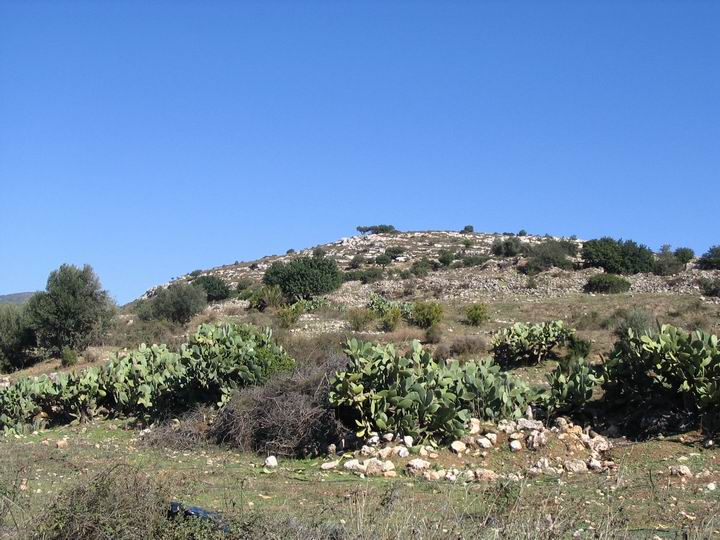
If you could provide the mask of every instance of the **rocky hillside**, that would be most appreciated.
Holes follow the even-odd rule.
[[[388,248],[398,248],[401,253],[384,267],[384,277],[377,282],[366,284],[356,281],[346,282],[340,290],[331,295],[332,300],[348,306],[364,305],[370,292],[379,291],[392,296],[400,296],[403,289],[412,286],[420,295],[447,300],[471,301],[475,299],[492,300],[523,297],[532,298],[560,297],[581,292],[588,278],[602,270],[590,268],[582,269],[579,258],[570,258],[576,265],[576,270],[551,269],[531,279],[519,270],[526,261],[523,256],[497,257],[492,255],[493,242],[506,240],[514,236],[510,234],[443,231],[421,231],[386,234],[368,234],[342,238],[334,242],[276,256],[267,256],[257,260],[226,265],[183,276],[147,291],[143,297],[151,296],[160,288],[175,283],[189,281],[198,275],[211,275],[219,277],[233,287],[243,280],[260,281],[266,269],[274,262],[311,254],[318,249],[324,250],[326,256],[335,259],[342,270],[350,270],[352,258],[359,256],[371,260],[384,254]],[[718,272],[701,271],[693,268],[692,262],[684,272],[671,276],[658,276],[651,274],[638,274],[626,277],[632,284],[631,293],[661,293],[700,294],[699,279],[718,276]],[[437,260],[445,250],[487,260],[475,266],[466,267],[456,263],[422,277],[409,276],[407,271],[414,262],[424,259]],[[516,237],[524,244],[534,246],[551,239],[575,242],[580,250],[584,240],[528,235]]]

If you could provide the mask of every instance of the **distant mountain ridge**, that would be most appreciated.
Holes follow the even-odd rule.
[[[20,293],[15,293],[3,295],[0,295],[0,304],[9,304],[18,305],[25,304],[34,293],[35,292],[18,292]]]

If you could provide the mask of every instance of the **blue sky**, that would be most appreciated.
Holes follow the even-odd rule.
[[[449,2],[219,2],[91,2],[0,1],[0,294],[43,288],[48,273],[62,263],[91,264],[119,303],[130,301],[151,286],[189,271],[307,246],[350,235],[358,224],[391,223],[402,229],[456,229],[471,223],[480,231],[527,231],[589,238],[605,235],[635,239],[656,248],[665,242],[702,251],[719,242],[718,207],[720,185],[720,2],[685,1]]]

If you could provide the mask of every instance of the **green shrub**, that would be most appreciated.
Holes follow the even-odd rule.
[[[78,357],[75,351],[68,347],[64,347],[61,353],[61,365],[64,367],[71,367],[76,365],[78,361]]]
[[[653,271],[654,275],[667,276],[676,274],[684,269],[685,263],[681,262],[671,250],[669,245],[666,244],[661,247],[661,251],[657,256],[654,264]]]
[[[204,289],[191,285],[178,283],[159,290],[149,299],[140,303],[136,308],[139,317],[144,320],[163,319],[183,324],[187,323],[207,306],[207,296]]]
[[[597,274],[590,277],[584,287],[584,291],[587,293],[616,294],[627,292],[631,286],[630,282],[619,276],[611,274],[606,274]]]
[[[356,332],[365,331],[369,323],[376,319],[376,315],[371,310],[363,308],[356,308],[348,310],[347,314],[349,323],[352,330]]]
[[[399,246],[390,246],[385,250],[385,254],[393,260],[397,259],[400,256],[404,253],[405,253],[405,249],[403,247]]]
[[[481,303],[476,303],[465,306],[465,316],[467,324],[474,326],[479,326],[489,320],[489,309],[487,304]]]
[[[400,321],[402,317],[402,313],[399,307],[392,307],[384,312],[381,317],[381,322],[380,322],[382,330],[386,332],[391,332],[395,330]]]
[[[0,305],[0,372],[11,371],[23,368],[28,361],[28,350],[35,345],[35,335],[27,311],[23,306],[9,305]]]
[[[438,257],[438,262],[446,267],[451,265],[451,264],[455,259],[456,257],[454,253],[448,250],[440,250]]]
[[[349,270],[350,269],[359,269],[366,262],[365,257],[359,254],[355,254],[348,265]]]
[[[701,290],[704,296],[711,297],[720,297],[720,278],[713,279],[701,279],[700,284]]]
[[[712,246],[708,251],[701,256],[697,264],[698,268],[705,270],[715,270],[720,269],[720,246]]]
[[[289,328],[298,322],[299,318],[305,311],[303,304],[299,302],[288,306],[281,307],[276,314],[277,319],[280,327],[285,328]]]
[[[587,266],[603,268],[607,273],[616,274],[633,274],[652,271],[655,264],[655,258],[653,252],[645,246],[630,240],[616,240],[609,237],[604,237],[600,239],[588,240],[583,246],[582,257]]]
[[[517,236],[522,237],[529,235],[525,229],[521,229],[517,234]]]
[[[474,227],[471,225],[467,225],[459,232],[466,234],[473,233],[474,231]]]
[[[607,322],[612,326],[614,335],[619,338],[628,334],[628,330],[632,330],[637,335],[644,334],[653,335],[657,327],[657,321],[653,314],[646,309],[638,308],[626,309],[622,308],[617,310]]]
[[[47,282],[46,291],[33,294],[26,307],[27,312],[36,335],[38,344],[52,354],[59,354],[65,346],[81,351],[101,337],[108,328],[113,315],[113,305],[108,293],[102,289],[99,279],[88,264],[81,269],[72,265],[65,264],[50,274]]]
[[[254,290],[252,295],[249,299],[250,307],[261,312],[268,308],[277,308],[284,304],[284,297],[281,288],[276,285],[265,285]]]
[[[365,270],[357,270],[347,271],[342,274],[343,282],[354,281],[359,281],[364,284],[374,283],[383,279],[384,273],[382,269],[378,268],[369,268]]]
[[[717,427],[720,411],[720,351],[717,337],[700,331],[687,333],[669,325],[663,325],[657,335],[637,334],[631,330],[619,340],[604,367],[604,387],[608,399],[612,402],[619,402],[644,410],[654,407],[689,412],[697,421],[704,419]]]
[[[356,230],[362,234],[370,233],[371,234],[393,234],[399,232],[393,225],[373,225],[371,226],[358,226]]]
[[[441,344],[436,349],[434,357],[439,360],[447,360],[451,358],[457,358],[461,356],[477,355],[486,351],[486,343],[480,336],[466,335],[457,337],[449,344]]]
[[[376,293],[371,293],[368,301],[367,308],[373,312],[378,316],[382,317],[388,312],[396,309],[400,311],[402,317],[407,320],[410,321],[413,315],[414,304],[408,302],[392,301],[381,295]]]
[[[375,263],[382,266],[386,266],[390,264],[392,262],[392,258],[389,255],[385,254],[381,254],[375,258]]]
[[[202,273],[202,270],[198,269],[189,273],[188,276],[191,278],[195,278],[199,277]]]
[[[485,256],[471,255],[464,255],[461,259],[463,266],[468,267],[472,267],[479,266],[483,264],[489,260],[489,257]]]
[[[501,330],[494,335],[492,341],[492,353],[496,361],[503,366],[526,365],[536,364],[555,357],[554,347],[565,345],[575,333],[574,329],[565,328],[563,321],[558,320],[548,322],[532,324],[517,323],[510,327]]]
[[[398,355],[393,345],[382,346],[350,340],[347,345],[348,367],[331,381],[330,404],[337,407],[341,418],[362,438],[373,432],[389,432],[413,436],[417,441],[434,440],[445,442],[462,437],[466,431],[466,424],[471,415],[490,420],[521,417],[535,395],[526,385],[510,377],[489,359],[476,362],[436,362],[430,353],[415,340],[410,351],[403,356]]]
[[[255,281],[249,278],[242,278],[237,281],[236,287],[236,293],[240,293],[247,290],[251,288],[256,284]]]
[[[416,302],[413,307],[410,322],[420,328],[427,329],[441,322],[443,315],[443,306],[436,302]]]
[[[434,324],[426,329],[425,334],[425,342],[429,344],[438,344],[442,339],[443,334],[442,329],[439,324]]]
[[[424,277],[433,269],[431,261],[425,258],[413,262],[411,266],[410,270],[415,276],[420,277]]]
[[[208,302],[215,302],[224,300],[229,298],[231,292],[229,287],[225,282],[225,281],[215,276],[205,275],[193,280],[192,284],[205,290]]]
[[[677,260],[684,265],[687,265],[695,256],[695,252],[691,248],[683,247],[679,247],[673,252]]]
[[[567,243],[562,241],[552,240],[548,240],[535,246],[530,249],[530,257],[527,263],[523,268],[524,272],[531,275],[548,270],[554,267],[569,270],[574,266],[567,256],[574,246],[576,252],[576,247],[574,243]]]
[[[517,237],[511,237],[504,240],[496,238],[491,246],[492,255],[504,257],[513,257],[522,253],[523,249],[523,243]]]
[[[339,288],[342,282],[342,275],[335,261],[324,257],[300,257],[287,263],[276,261],[265,272],[263,282],[269,286],[279,286],[284,296],[290,301],[296,301],[302,299],[306,299],[331,292]]]

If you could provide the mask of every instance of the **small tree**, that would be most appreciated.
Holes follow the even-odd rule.
[[[653,252],[646,246],[638,244],[631,240],[622,241],[607,237],[591,240],[583,244],[582,257],[588,266],[603,268],[607,273],[622,274],[633,274],[653,271],[655,260]]]
[[[691,248],[685,247],[678,247],[674,252],[676,259],[686,266],[695,256],[695,252]]]
[[[9,305],[0,305],[0,372],[11,371],[25,367],[27,356],[27,350],[35,345],[35,336],[26,310],[23,306]]]
[[[138,314],[143,320],[162,319],[184,324],[207,306],[207,295],[204,289],[197,286],[185,284],[174,284],[159,291],[150,299],[141,303],[138,308]]]
[[[200,287],[206,292],[208,302],[214,302],[224,300],[229,297],[231,292],[229,286],[221,279],[215,276],[205,275],[197,278],[191,283],[194,285]]]
[[[474,233],[474,229],[473,225],[466,225],[460,232],[464,234]]]
[[[102,289],[100,282],[90,265],[85,265],[82,269],[72,265],[65,264],[50,274],[47,283],[46,291],[37,293],[28,301],[27,310],[37,337],[38,345],[46,349],[52,354],[59,354],[65,346],[80,351],[99,338],[107,329],[113,314],[113,304],[107,292]]]
[[[698,264],[698,268],[706,270],[720,269],[720,245],[716,246],[713,246],[699,259]]]
[[[268,268],[263,278],[263,282],[268,286],[278,285],[286,298],[290,301],[296,301],[302,299],[309,299],[315,296],[328,293],[339,288],[342,282],[342,274],[334,260],[323,257],[300,257],[287,263],[277,261]]]

